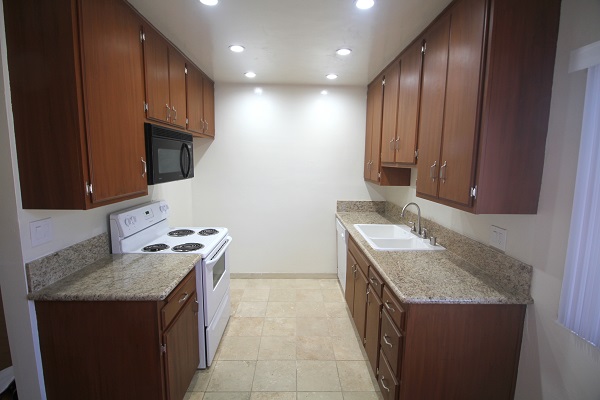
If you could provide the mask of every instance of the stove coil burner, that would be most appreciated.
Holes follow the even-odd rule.
[[[191,235],[195,232],[194,231],[189,229],[177,229],[179,230],[170,231],[168,234],[168,236],[177,237],[181,237]]]
[[[219,231],[211,228],[212,229],[205,229],[200,231],[199,234],[199,235],[203,236],[207,236],[214,235],[218,233],[219,233]]]
[[[172,250],[176,252],[189,252],[198,250],[203,248],[205,246],[199,243],[183,243],[185,244],[178,245],[173,247]]]
[[[165,250],[169,248],[169,246],[161,243],[162,244],[155,244],[149,245],[143,248],[142,250],[145,252],[157,252]]]

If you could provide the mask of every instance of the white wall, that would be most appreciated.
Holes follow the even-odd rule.
[[[336,273],[334,216],[337,200],[383,199],[376,188],[371,188],[363,182],[362,161],[364,157],[364,140],[366,87],[327,87],[328,95],[320,94],[322,87],[292,86],[262,86],[263,94],[256,94],[252,85],[217,84],[215,97],[217,137],[214,142],[198,141],[194,151],[197,161],[194,185],[194,218],[197,225],[224,225],[229,228],[234,240],[231,250],[232,273]]]
[[[528,308],[515,398],[523,400],[545,399],[550,400],[578,399],[600,400],[600,350],[579,339],[556,322],[566,253],[578,154],[586,76],[585,71],[569,74],[567,70],[570,51],[600,39],[600,2],[588,0],[563,0],[554,81],[550,120],[546,149],[545,165],[538,214],[526,216],[508,215],[476,216],[433,203],[416,197],[414,182],[410,188],[386,189],[386,199],[401,205],[409,201],[416,201],[421,207],[423,216],[481,242],[488,243],[490,224],[509,229],[506,253],[532,265],[534,269],[532,292],[535,304]]]

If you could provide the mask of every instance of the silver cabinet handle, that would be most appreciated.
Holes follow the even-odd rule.
[[[167,105],[169,104],[166,104],[166,108],[167,112],[166,120],[169,121],[170,119],[170,114],[171,110],[169,106]]]
[[[391,347],[393,347],[393,345],[390,341],[389,343],[389,336],[386,335],[388,334],[384,334],[383,339],[385,343],[386,344]]]
[[[388,301],[386,301],[385,304],[386,308],[391,312],[395,312],[395,309],[394,308],[390,306],[390,302]]]
[[[440,168],[440,180],[443,182],[441,183],[445,183],[446,179],[446,175],[447,163],[445,160],[444,163]]]
[[[379,284],[378,280],[377,282],[372,276],[370,279],[370,281],[373,285],[378,286]]]
[[[183,296],[179,299],[179,303],[181,303],[185,301],[189,297],[189,293],[185,292]]]
[[[437,177],[436,172],[437,161],[434,161],[434,164],[430,166],[430,177],[434,182]]]
[[[393,150],[394,148],[394,144],[395,140],[396,139],[392,138],[389,143],[389,150]]]
[[[206,126],[205,129],[207,132],[209,129],[209,125],[208,121],[205,121]]]
[[[175,113],[175,117],[174,117],[173,121],[176,121],[177,119],[177,115],[178,115],[177,111],[173,105],[172,109]]]
[[[143,162],[143,168],[144,166],[142,176],[143,178],[147,172],[147,164],[145,160],[144,160],[142,156],[141,159],[142,164]]]
[[[396,142],[395,147],[396,150],[399,150],[399,137],[397,137],[395,141]]]
[[[202,130],[205,130],[206,128],[206,123],[201,117]]]
[[[384,381],[384,377],[382,376],[380,380],[381,383],[384,389],[389,392],[391,390],[385,385]]]

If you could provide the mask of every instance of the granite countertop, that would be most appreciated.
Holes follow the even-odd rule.
[[[380,274],[384,280],[401,301],[409,303],[504,304],[529,304],[533,302],[527,286],[526,290],[511,280],[503,280],[502,276],[497,279],[482,265],[474,265],[472,260],[479,258],[474,254],[470,262],[449,250],[439,251],[378,251],[373,249],[356,229],[353,224],[383,224],[398,223],[377,212],[337,212],[336,214],[354,240]],[[481,263],[492,262],[482,255]],[[443,241],[440,245],[448,247]]]
[[[200,255],[180,254],[125,254],[123,255],[109,255],[53,283],[38,291],[33,292],[28,295],[28,299],[36,301],[160,301],[166,298],[171,292],[192,269],[200,259]]]

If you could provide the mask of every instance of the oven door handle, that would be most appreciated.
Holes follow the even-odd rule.
[[[215,253],[208,256],[208,260],[207,265],[209,264],[213,264],[224,254],[226,250],[229,246],[232,240],[232,236],[227,236],[224,240],[223,244],[219,247],[216,249]]]

